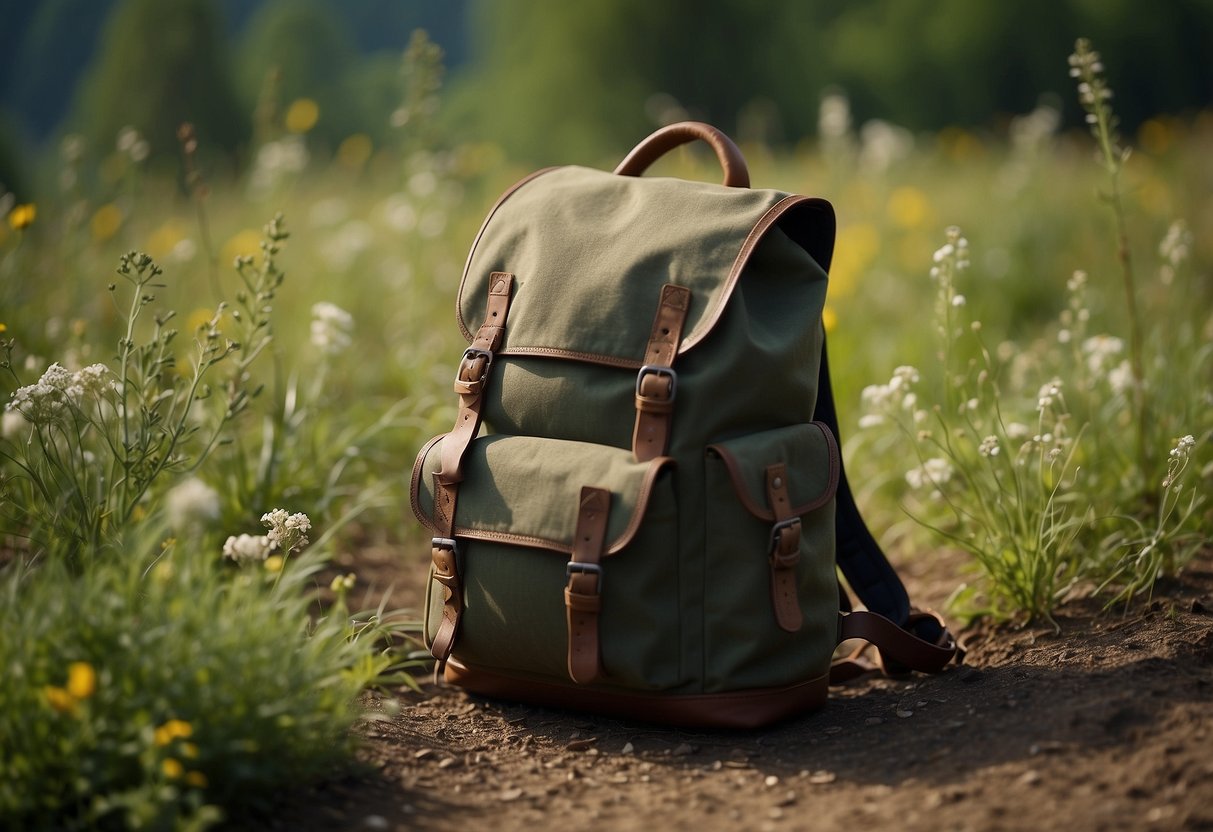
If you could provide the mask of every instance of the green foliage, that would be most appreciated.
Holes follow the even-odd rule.
[[[916,129],[938,129],[949,124],[988,125],[1009,113],[1029,111],[1042,93],[1064,93],[1065,78],[1054,58],[1070,47],[1075,31],[1092,31],[1114,65],[1141,67],[1120,86],[1124,117],[1133,125],[1159,113],[1204,105],[1213,73],[1204,45],[1213,37],[1213,12],[1206,0],[1179,0],[1144,16],[1136,4],[1038,0],[1015,3],[973,3],[960,0],[836,0],[808,3],[796,0],[751,4],[735,1],[646,3],[641,0],[602,0],[556,5],[528,0],[480,0],[471,6],[472,65],[460,84],[456,114],[480,136],[500,141],[511,153],[534,162],[569,159],[588,163],[627,148],[634,136],[677,112],[710,121],[736,136],[756,106],[778,114],[766,137],[794,141],[816,130],[818,105],[823,91],[840,86],[852,100],[858,120],[885,119]]]
[[[211,0],[183,0],[166,4],[156,0],[123,0],[107,21],[96,61],[79,88],[75,105],[77,125],[93,147],[110,148],[122,127],[133,127],[146,137],[153,158],[176,158],[180,153],[176,136],[181,123],[193,122],[205,151],[222,150],[232,155],[249,137],[249,117],[236,98],[229,72],[220,19]]]
[[[251,111],[268,82],[274,84],[280,108],[298,99],[311,99],[318,104],[320,117],[311,133],[331,150],[345,137],[360,130],[365,120],[348,78],[357,65],[357,57],[351,33],[337,10],[327,3],[292,0],[272,0],[260,7],[241,37],[238,60],[240,85],[246,111]]]
[[[0,574],[0,666],[7,682],[0,689],[0,744],[5,748],[5,776],[0,784],[0,816],[8,826],[24,828],[199,828],[228,814],[238,816],[271,803],[274,791],[323,772],[347,753],[357,691],[368,681],[360,664],[369,647],[364,639],[350,637],[342,606],[320,620],[309,620],[306,588],[319,564],[304,558],[278,577],[263,570],[223,569],[214,554],[183,542],[160,548],[153,535],[139,534],[126,539],[122,559],[95,562],[76,578],[52,564],[27,573],[15,568]]]
[[[911,488],[930,496],[907,495],[914,517],[975,558],[986,580],[963,596],[970,607],[978,597],[995,614],[1049,618],[1053,608],[1067,593],[1097,589],[1125,602],[1150,591],[1158,578],[1182,568],[1207,541],[1200,526],[1208,511],[1201,487],[1191,479],[1193,450],[1213,437],[1213,400],[1192,394],[1185,380],[1213,375],[1213,349],[1198,340],[1213,324],[1204,305],[1180,309],[1173,299],[1202,294],[1189,272],[1191,238],[1183,221],[1174,222],[1152,258],[1157,285],[1139,286],[1130,254],[1128,211],[1120,192],[1129,154],[1120,148],[1102,63],[1087,41],[1080,39],[1070,63],[1108,181],[1104,197],[1116,220],[1106,246],[1117,266],[1102,291],[1121,300],[1120,309],[1096,318],[1087,272],[1073,272],[1056,329],[1024,346],[1008,342],[993,348],[983,335],[983,323],[971,317],[958,277],[970,267],[969,243],[954,227],[929,272],[938,286],[934,320],[941,341],[933,371],[944,392],[933,406],[919,398],[916,369],[899,367],[890,383],[865,389],[869,426],[895,424],[915,448],[919,464],[904,475]],[[1115,336],[1102,327],[1119,327],[1126,337]],[[1162,332],[1177,334],[1165,349]]]

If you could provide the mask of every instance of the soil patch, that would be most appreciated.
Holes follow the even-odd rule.
[[[445,687],[426,686],[422,695],[405,694],[399,715],[365,726],[360,770],[288,796],[278,814],[254,827],[291,830],[562,829],[633,830],[647,824],[666,829],[889,829],[906,830],[1213,830],[1213,557],[1206,553],[1180,579],[1159,587],[1154,600],[1125,613],[1104,614],[1092,600],[1069,603],[1058,614],[1059,633],[1047,628],[990,628],[966,633],[967,662],[936,676],[864,679],[834,691],[825,710],[755,732],[694,732],[492,701]],[[948,584],[909,572],[912,596],[932,600]]]

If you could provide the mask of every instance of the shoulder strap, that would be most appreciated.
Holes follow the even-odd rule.
[[[891,673],[918,670],[933,672],[940,670],[959,652],[954,639],[938,616],[913,610],[902,582],[866,525],[856,504],[841,459],[836,500],[836,561],[850,586],[869,611],[850,613],[848,599],[840,586],[840,641],[852,638],[862,638],[874,644],[881,653],[883,669]],[[833,432],[841,447],[838,419],[832,392],[825,341],[823,337],[816,408],[813,418],[826,424]]]

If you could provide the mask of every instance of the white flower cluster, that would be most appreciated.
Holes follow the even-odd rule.
[[[307,166],[310,156],[302,136],[293,135],[265,143],[258,149],[249,181],[253,191],[263,193],[273,190],[283,179],[301,171]]]
[[[336,355],[350,346],[354,322],[350,313],[330,302],[319,302],[312,306],[311,343],[327,355]]]
[[[957,226],[951,226],[946,229],[947,242],[933,254],[933,260],[936,265],[931,268],[930,272],[931,278],[939,278],[943,273],[943,264],[950,264],[955,271],[961,271],[968,268],[970,264],[969,255],[969,244]]]
[[[259,536],[244,534],[237,536],[229,536],[223,547],[223,555],[237,562],[250,561],[265,561],[273,551],[279,550],[286,554],[302,548],[309,542],[305,534],[312,527],[309,518],[303,513],[290,514],[284,509],[276,509],[263,515],[261,520],[269,529],[268,534]]]
[[[1123,352],[1124,346],[1122,339],[1110,335],[1102,334],[1090,337],[1083,342],[1082,350],[1086,357],[1088,368],[1092,376],[1103,376],[1107,367],[1115,358]]]
[[[937,489],[944,483],[948,482],[952,477],[954,470],[951,464],[946,459],[936,457],[925,460],[921,465],[907,471],[905,475],[906,482],[914,489],[920,489],[926,487]]]
[[[1178,440],[1175,448],[1170,451],[1170,458],[1178,460],[1185,460],[1189,459],[1196,443],[1195,439],[1193,435],[1185,435]]]
[[[189,477],[168,492],[165,499],[167,515],[172,528],[179,531],[218,520],[220,513],[220,502],[218,493],[211,487],[196,477]]]
[[[131,126],[126,126],[119,131],[116,141],[116,148],[119,152],[127,155],[135,162],[142,162],[148,157],[150,150],[149,144],[141,135],[138,130]]]
[[[69,404],[78,405],[88,396],[99,396],[104,389],[109,370],[104,364],[93,364],[75,373],[69,371],[57,363],[53,363],[36,383],[19,388],[13,393],[7,409],[17,412],[34,425],[51,423],[61,416]]]
[[[1041,387],[1038,393],[1038,400],[1037,411],[1043,411],[1053,407],[1062,401],[1062,396],[1061,389],[1064,383],[1059,379],[1055,378]]]
[[[265,561],[273,547],[268,537],[242,534],[238,536],[229,536],[223,547],[223,555],[237,562],[250,561]]]
[[[895,369],[889,383],[882,385],[870,385],[864,388],[861,394],[861,399],[869,412],[859,420],[860,428],[871,427],[884,422],[885,414],[892,412],[899,408],[909,411],[913,410],[917,402],[917,397],[911,387],[920,380],[920,375],[916,368],[903,364]],[[916,421],[920,421],[916,413]]]
[[[1000,444],[997,436],[991,435],[985,437],[979,445],[978,450],[981,456],[986,457],[996,457],[1000,452]]]
[[[263,515],[261,520],[269,529],[267,536],[273,548],[278,548],[288,553],[307,545],[308,541],[305,533],[311,529],[310,519],[303,513],[289,514],[286,510],[276,509]]]

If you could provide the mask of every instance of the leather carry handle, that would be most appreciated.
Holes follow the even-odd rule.
[[[731,187],[748,188],[750,183],[747,165],[741,152],[735,143],[719,129],[702,122],[687,121],[669,125],[658,130],[640,142],[615,169],[614,174],[629,176],[639,176],[655,161],[673,148],[697,140],[702,140],[712,147],[723,169],[723,185]]]

